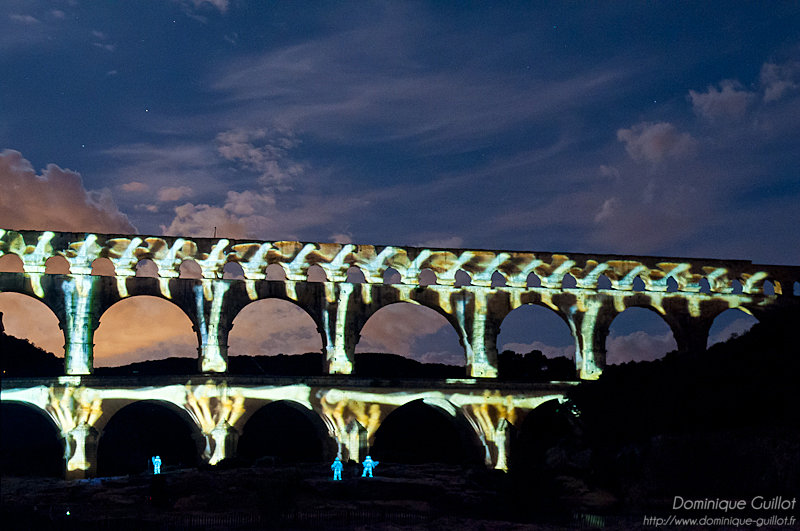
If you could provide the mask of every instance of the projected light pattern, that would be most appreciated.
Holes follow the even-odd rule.
[[[452,416],[465,418],[473,430],[475,439],[484,449],[486,465],[503,470],[508,468],[507,427],[522,421],[529,411],[550,400],[563,401],[566,391],[572,384],[547,384],[520,390],[489,390],[477,383],[444,384],[435,389],[412,391],[389,387],[342,388],[300,384],[288,385],[238,385],[225,379],[211,379],[199,385],[190,383],[145,387],[110,387],[102,385],[102,379],[92,378],[91,384],[78,377],[62,377],[59,384],[4,388],[0,394],[0,400],[24,403],[41,409],[49,415],[64,438],[68,477],[89,477],[96,472],[96,447],[98,438],[113,415],[131,402],[146,400],[159,402],[186,412],[205,441],[201,451],[201,460],[213,465],[226,458],[235,457],[238,438],[248,420],[260,408],[275,401],[290,401],[322,419],[341,459],[359,462],[368,454],[376,432],[389,414],[400,407],[419,400]],[[428,434],[417,433],[423,441]]]
[[[228,336],[234,318],[248,303],[272,297],[293,302],[313,318],[322,339],[326,373],[349,374],[354,370],[354,350],[365,322],[381,308],[399,301],[423,305],[441,314],[457,333],[463,349],[467,376],[486,378],[497,377],[497,339],[504,317],[524,303],[548,307],[567,323],[575,341],[576,372],[583,379],[597,379],[605,366],[605,342],[612,319],[628,307],[645,307],[659,314],[670,327],[680,351],[704,351],[709,328],[717,314],[734,307],[761,319],[798,306],[798,297],[791,294],[792,283],[800,278],[799,267],[757,265],[741,260],[686,259],[663,257],[569,254],[315,243],[286,241],[254,242],[213,239],[0,230],[0,255],[12,253],[22,258],[24,274],[0,273],[0,291],[20,292],[38,298],[53,310],[65,332],[65,372],[72,375],[90,374],[93,370],[92,339],[102,314],[117,301],[137,295],[159,296],[175,304],[189,317],[197,333],[199,370],[210,374],[227,372]],[[54,256],[64,257],[70,264],[70,275],[44,275],[46,260]],[[92,262],[105,257],[115,266],[115,277],[90,277]],[[136,264],[146,259],[156,263],[158,278],[135,278]],[[180,265],[186,261],[194,261],[201,270],[201,279],[180,278]],[[245,280],[223,279],[224,266],[231,262],[240,264]],[[266,280],[268,266],[278,264],[286,274],[286,281]],[[347,271],[355,266],[363,273],[365,284],[347,283]],[[307,282],[310,268],[319,266],[326,274],[326,282]],[[400,284],[383,284],[384,274],[391,270],[399,272]],[[435,275],[435,284],[420,287],[420,276],[425,270]],[[506,285],[492,288],[492,275],[501,275]],[[455,274],[470,278],[467,285],[455,286]],[[537,276],[540,286],[528,288],[528,276]],[[763,292],[768,281],[774,289],[774,295]],[[597,288],[601,278],[612,288]],[[643,285],[643,291],[633,290],[636,281]]]

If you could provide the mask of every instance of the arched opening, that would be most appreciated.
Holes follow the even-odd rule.
[[[435,273],[431,269],[425,268],[419,274],[418,279],[418,283],[420,286],[437,285],[437,278]]]
[[[110,259],[101,257],[96,259],[92,263],[92,269],[91,274],[97,276],[116,276],[115,268],[113,263]]]
[[[702,293],[706,294],[710,294],[711,290],[710,288],[710,284],[707,278],[706,279],[705,277],[700,279],[699,284],[699,292]]]
[[[69,263],[65,257],[59,255],[50,257],[45,263],[45,274],[66,275],[70,274],[70,270]]]
[[[758,321],[755,317],[739,309],[728,309],[717,316],[714,320],[709,330],[707,345],[709,347],[714,344],[726,341],[741,335],[750,330]]]
[[[125,371],[153,374],[181,374],[197,372],[198,340],[190,318],[174,304],[158,297],[141,295],[128,298],[116,303],[102,314],[99,325],[94,335],[94,367],[116,367],[132,364]]]
[[[151,457],[158,455],[162,460],[162,471],[167,472],[175,469],[195,467],[198,465],[198,449],[203,440],[199,430],[189,416],[171,403],[155,400],[143,400],[125,406],[113,415],[103,430],[98,441],[97,458],[98,476],[112,476],[145,473],[152,469]]]
[[[20,273],[24,273],[23,263],[22,259],[17,255],[12,253],[8,253],[0,256],[0,272]]]
[[[239,457],[252,461],[265,460],[275,462],[320,462],[335,452],[335,443],[329,438],[324,424],[318,415],[299,404],[289,401],[276,401],[262,407],[246,422],[238,443],[237,452]]]
[[[202,279],[202,270],[199,264],[195,260],[187,259],[182,261],[179,268],[179,278],[194,279]]]
[[[454,377],[463,376],[465,372],[465,354],[456,331],[444,317],[431,308],[411,303],[395,303],[381,308],[371,316],[360,331],[360,339],[356,347],[355,373],[361,375],[395,377]]]
[[[467,272],[460,268],[456,273],[454,278],[455,284],[454,282],[455,287],[467,286],[472,285],[472,281],[471,277]]]
[[[645,283],[641,277],[638,276],[634,278],[632,287],[633,291],[642,292],[640,291],[645,291],[646,285],[645,287]]]
[[[500,377],[541,381],[566,380],[576,379],[575,362],[575,342],[566,321],[554,311],[540,305],[526,304],[510,312],[502,322],[497,341],[499,356],[498,360]]]
[[[793,295],[796,296],[800,296],[800,281],[795,281],[793,284]]]
[[[668,293],[672,293],[677,292],[679,287],[678,284],[677,280],[673,277],[668,277],[667,280],[667,291]]]
[[[667,353],[677,349],[677,345],[670,327],[654,310],[638,307],[630,307],[615,317],[611,324],[606,342],[607,364],[619,364],[631,361],[650,361],[661,358]]]
[[[501,273],[499,271],[495,271],[491,277],[491,287],[503,287],[507,286],[507,282],[505,276]]]
[[[322,373],[322,338],[314,321],[309,314],[297,305],[282,299],[263,299],[249,304],[236,316],[229,334],[229,372],[236,374],[316,375]]]
[[[4,401],[0,403],[0,473],[5,476],[40,476],[63,477],[65,469],[63,440],[55,424],[46,413],[35,407],[25,404]]]
[[[328,282],[327,276],[324,270],[320,265],[314,264],[309,267],[307,271],[307,282]]]
[[[275,263],[273,263],[268,265],[265,271],[266,277],[267,280],[276,281],[287,281],[286,271],[282,265]]]
[[[356,266],[352,266],[347,269],[346,275],[346,281],[350,283],[366,283],[365,275],[361,269]]]
[[[156,264],[152,260],[148,259],[142,259],[137,262],[136,267],[136,277],[147,277],[158,278],[158,268]]]
[[[388,285],[395,284],[399,284],[402,282],[402,278],[399,272],[395,269],[390,267],[385,270],[383,274],[383,282]]]
[[[731,283],[732,287],[732,293],[735,294],[742,294],[743,292],[743,287],[741,281],[738,279],[733,279]]]
[[[574,452],[574,430],[567,407],[556,400],[551,400],[533,409],[525,418],[519,427],[516,439],[512,442],[510,467],[514,472],[519,473],[536,481],[546,482],[559,474],[570,473],[570,454]]]
[[[2,376],[52,376],[64,374],[63,346],[65,342],[63,332],[60,328],[58,319],[51,309],[38,299],[18,293],[6,292],[0,294],[0,317],[4,330],[0,335],[0,363],[2,367]]]
[[[541,287],[541,279],[535,273],[531,272],[527,277],[526,282],[526,286],[529,288],[537,288]]]
[[[227,262],[223,267],[223,279],[230,280],[244,280],[244,271],[242,267],[239,263],[235,262]]]
[[[562,289],[571,289],[576,288],[577,282],[575,278],[571,274],[567,273],[562,279],[561,285]]]
[[[612,289],[612,284],[609,278],[606,275],[602,274],[598,277],[597,285],[597,289],[608,290]]]
[[[764,295],[771,296],[775,295],[775,287],[773,283],[769,280],[765,280],[763,284],[763,288],[762,288]]]
[[[466,464],[477,464],[482,462],[484,455],[476,436],[466,420],[459,414],[453,415],[436,405],[430,405],[421,400],[415,400],[398,408],[387,416],[374,435],[374,443],[371,448],[371,455],[375,460],[393,463],[415,464],[428,463]]]

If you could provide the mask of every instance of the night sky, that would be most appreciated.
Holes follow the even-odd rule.
[[[800,264],[800,174],[800,6],[795,2],[751,3],[607,3],[279,2],[232,0],[133,0],[122,2],[4,0],[0,6],[0,146],[0,227],[198,236],[266,239],[748,259],[758,263]],[[407,352],[421,359],[447,360],[447,330],[427,324],[428,341],[406,341]],[[366,339],[375,345],[396,343],[430,320],[418,314],[399,331],[391,318]],[[521,324],[520,335],[505,342],[564,348],[568,343],[548,335],[526,336]],[[662,331],[636,327],[618,330],[619,336],[654,342]],[[164,350],[173,338],[162,338],[148,346]],[[17,301],[0,298],[8,313]]]

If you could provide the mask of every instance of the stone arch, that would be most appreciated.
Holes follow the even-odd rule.
[[[485,450],[473,428],[460,409],[451,404],[446,409],[434,401],[418,399],[404,404],[388,414],[375,432],[370,452],[374,459],[382,461],[413,464],[424,463],[475,464],[484,462]]]
[[[271,263],[265,268],[266,279],[272,281],[287,281],[287,271],[285,267],[282,263]]]
[[[499,327],[500,331],[497,336],[497,346],[500,353],[498,363],[501,377],[508,377],[516,370],[522,370],[526,367],[530,369],[541,366],[543,370],[541,378],[552,372],[554,377],[545,379],[556,380],[575,378],[575,340],[568,319],[562,312],[540,303],[531,302],[517,307],[504,316]],[[524,356],[536,350],[540,351],[547,359],[534,355]],[[557,361],[558,357],[569,361],[569,363]],[[515,376],[524,377],[519,372]],[[511,356],[508,351],[517,353]]]
[[[309,282],[327,282],[328,280],[327,275],[325,271],[321,266],[317,264],[312,264],[308,269],[306,273],[308,283]]]
[[[574,276],[573,277],[569,272],[562,277],[561,282],[561,289],[572,289],[577,287],[577,282]]]
[[[633,279],[632,286],[632,290],[636,292],[642,292],[646,290],[646,284],[644,280],[639,276],[638,275]]]
[[[243,267],[237,262],[233,261],[229,261],[224,265],[223,270],[223,274],[222,278],[228,280],[241,280],[245,279]]]
[[[366,283],[366,279],[363,271],[357,266],[351,265],[346,272],[346,282],[351,283],[358,284],[362,284]]]
[[[605,274],[601,274],[598,278],[597,283],[597,290],[610,290],[614,288],[611,281]]]
[[[198,359],[199,353],[199,339],[196,328],[191,316],[174,300],[147,294],[129,296],[115,302],[103,310],[98,319],[98,326],[94,333],[94,354],[95,366],[108,366],[144,360],[163,359],[172,357]]]
[[[438,285],[438,278],[436,274],[432,269],[428,268],[424,268],[419,272],[418,279],[418,286]]]
[[[442,356],[442,359],[461,360],[459,366],[465,365],[464,339],[459,332],[457,324],[452,321],[452,316],[438,308],[415,301],[407,301],[397,300],[364,312],[360,326],[357,325],[357,336],[359,340],[356,344],[356,352],[380,352],[386,349],[392,341],[401,342],[414,334],[417,340],[422,336],[437,336],[432,338],[452,351],[456,345],[452,337],[448,338],[451,329],[458,342],[459,352],[452,352],[450,356]],[[414,341],[410,341],[401,348],[408,353],[388,352],[412,358],[411,351]],[[434,314],[438,314],[449,327],[436,327]],[[416,311],[414,318],[419,321],[408,322],[409,311]],[[372,318],[379,314],[383,317],[376,321]],[[431,330],[425,334],[420,334],[420,330]],[[361,342],[365,334],[368,341]],[[436,362],[432,355],[428,361]]]
[[[115,267],[113,263],[109,258],[99,257],[92,262],[92,270],[91,274],[97,276],[115,276],[116,272]]]
[[[678,291],[679,290],[679,286],[677,280],[672,276],[671,276],[667,278],[666,285],[667,286],[666,291],[669,293],[674,293]],[[741,288],[741,283],[740,285],[740,290]]]
[[[0,472],[5,476],[39,476],[62,477],[65,470],[64,441],[59,428],[51,417],[41,408],[25,402],[4,399],[0,404]]]
[[[762,291],[764,295],[768,296],[772,296],[777,294],[776,285],[770,280],[768,279],[763,282],[762,287]]]
[[[305,352],[322,352],[325,345],[324,332],[321,332],[321,324],[308,309],[292,299],[280,297],[268,297],[249,302],[240,309],[232,318],[232,322],[228,337],[230,355],[250,355],[301,354]],[[295,329],[304,330],[305,334],[284,339],[278,338],[270,343],[270,352],[264,352],[265,341],[260,341],[260,351],[250,352],[256,345],[255,341],[245,339],[254,337],[273,325],[277,333]],[[281,350],[280,342],[285,340],[298,345],[302,340],[306,346],[299,351],[291,352]]]
[[[507,286],[507,279],[505,275],[497,270],[492,273],[491,278],[491,287],[503,287]]]
[[[265,460],[269,462],[318,462],[326,460],[336,453],[336,443],[330,438],[328,429],[320,416],[303,404],[287,399],[270,402],[260,407],[250,415],[243,425],[237,448],[237,456],[250,461]]]
[[[699,287],[699,293],[707,294],[711,294],[711,289],[710,284],[707,278],[706,277],[702,277],[699,281],[698,283]]]
[[[65,338],[59,314],[47,301],[26,293],[7,291],[0,293],[0,313],[2,313],[3,325],[5,334],[27,340],[39,347],[58,356],[63,362]]]
[[[152,468],[150,458],[156,454],[162,458],[162,469],[194,467],[200,463],[200,451],[204,444],[204,438],[199,427],[186,410],[168,401],[156,399],[146,399],[133,401],[123,406],[110,417],[100,433],[97,450],[97,469],[100,476],[131,474],[142,473]]]
[[[714,318],[709,330],[707,341],[707,348],[716,343],[723,342],[736,335],[740,335],[750,330],[750,328],[758,322],[758,319],[748,311],[742,308],[730,308],[721,312]]]
[[[137,263],[135,267],[136,271],[135,276],[138,277],[144,277],[157,278],[159,275],[158,268],[155,262],[148,258],[141,258]]]
[[[541,278],[534,272],[528,274],[526,281],[526,287],[531,288],[538,288],[542,286]]]
[[[510,462],[511,470],[532,475],[541,479],[546,472],[556,476],[559,472],[558,468],[566,466],[567,459],[565,454],[568,449],[570,439],[574,432],[567,406],[556,399],[552,399],[541,404],[526,414],[524,419],[517,425],[516,436],[511,443]]]
[[[795,281],[793,284],[793,290],[792,292],[794,296],[800,296],[800,281]]]
[[[638,360],[649,360],[658,359],[671,350],[678,350],[677,339],[681,331],[675,328],[676,324],[663,315],[650,304],[648,298],[648,302],[628,304],[624,311],[612,315],[604,329],[600,331],[605,339],[605,347],[607,364],[613,364],[628,361],[628,357],[636,354]],[[612,333],[615,326],[628,333],[619,335]],[[651,352],[652,348],[659,350],[658,355]],[[658,317],[657,322],[652,319],[652,314]],[[625,314],[622,321],[617,320]]]
[[[24,273],[24,265],[21,257],[14,253],[6,253],[0,256],[0,272],[19,273]]]
[[[203,278],[202,273],[202,269],[198,263],[194,259],[187,258],[182,261],[179,267],[179,278],[188,279],[199,279]]]
[[[70,274],[70,266],[68,261],[64,256],[59,255],[49,257],[45,263],[45,274],[68,275]]]
[[[468,272],[462,269],[456,271],[454,278],[454,287],[468,286],[472,285],[472,279]]]
[[[388,267],[383,273],[382,277],[383,279],[383,283],[389,285],[394,284],[398,284],[402,283],[402,277],[398,270],[392,267]]]

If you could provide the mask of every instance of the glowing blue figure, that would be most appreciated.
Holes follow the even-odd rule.
[[[333,471],[333,481],[339,480],[340,482],[342,479],[341,474],[343,469],[343,465],[340,458],[336,456],[335,460],[331,466],[331,468]]]
[[[362,464],[363,464],[363,470],[362,477],[366,477],[369,473],[369,477],[373,477],[373,469],[380,463],[377,461],[373,461],[371,457],[368,454],[365,459]]]
[[[154,468],[154,474],[157,475],[161,473],[161,467],[162,461],[160,457],[161,456],[156,455],[151,458],[152,463]]]

